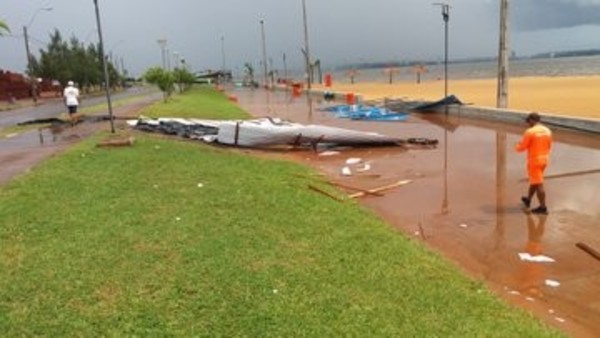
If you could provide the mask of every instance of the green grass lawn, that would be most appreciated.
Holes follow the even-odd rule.
[[[307,188],[313,170],[291,162],[262,159],[220,148],[137,133],[134,147],[109,149],[95,148],[96,142],[107,135],[101,133],[43,164],[27,175],[0,188],[0,330],[3,336],[314,336],[559,336],[523,311],[509,307],[492,295],[482,283],[468,279],[441,257],[393,229],[353,202],[340,203]],[[225,98],[206,88],[157,106],[169,111],[196,108],[188,102],[206,97],[226,106]]]
[[[154,105],[144,110],[142,114],[148,117],[169,117],[192,118],[232,119],[246,118],[250,116],[238,106],[228,101],[224,94],[216,90],[211,86],[203,86],[195,86],[193,89],[180,95],[175,95],[169,99],[167,103],[162,102]]]

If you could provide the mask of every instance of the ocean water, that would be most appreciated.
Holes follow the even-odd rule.
[[[600,56],[588,56],[584,57],[577,57],[538,59],[527,59],[511,60],[509,64],[509,75],[513,77],[534,76],[579,76],[600,75]],[[448,79],[456,79],[497,78],[497,61],[482,61],[484,62],[460,63],[448,63]],[[389,76],[384,69],[358,69],[355,78],[355,82],[389,82]],[[427,72],[421,75],[422,81],[444,79],[444,63],[434,65],[427,65]],[[415,81],[416,75],[412,67],[399,67],[393,78],[394,81]],[[332,71],[333,80],[346,83],[350,82],[349,71]]]

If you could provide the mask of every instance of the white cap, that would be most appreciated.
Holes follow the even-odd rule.
[[[72,81],[68,81],[67,85],[69,86],[73,86],[74,84],[74,82]]]

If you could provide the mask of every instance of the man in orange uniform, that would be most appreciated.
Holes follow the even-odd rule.
[[[516,145],[516,150],[520,152],[527,150],[527,166],[529,181],[529,186],[528,195],[521,198],[522,201],[527,208],[529,208],[534,194],[536,194],[540,204],[540,206],[531,210],[532,213],[541,214],[547,214],[546,200],[546,196],[543,183],[544,175],[544,171],[548,163],[552,142],[552,132],[545,126],[540,123],[540,114],[533,112],[527,116],[526,121],[530,127],[526,130],[520,143]]]

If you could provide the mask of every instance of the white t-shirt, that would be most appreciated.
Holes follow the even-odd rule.
[[[69,86],[64,89],[63,95],[67,106],[77,106],[79,103],[78,99],[79,97],[79,90],[73,86]]]

